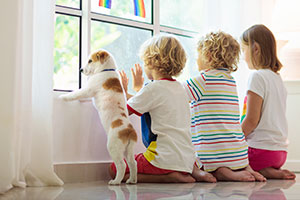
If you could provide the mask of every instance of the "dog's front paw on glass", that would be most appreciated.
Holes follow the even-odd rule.
[[[122,182],[121,181],[113,180],[111,180],[107,183],[110,185],[118,185]]]

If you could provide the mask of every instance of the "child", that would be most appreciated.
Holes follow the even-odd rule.
[[[144,62],[144,69],[148,78],[153,81],[145,86],[134,96],[127,94],[128,100],[128,107],[129,113],[134,113],[140,116],[147,112],[146,118],[149,129],[144,129],[143,134],[147,134],[146,141],[147,149],[145,153],[138,154],[136,157],[138,172],[138,182],[187,182],[202,181],[215,182],[216,180],[212,175],[201,171],[194,166],[195,160],[195,154],[190,133],[190,115],[189,111],[188,98],[181,84],[172,77],[177,76],[182,70],[185,65],[186,59],[186,55],[183,48],[176,38],[167,35],[165,36],[156,36],[146,41],[143,45],[140,52],[141,57]],[[142,71],[139,65],[136,65],[136,69],[134,75],[134,81],[142,80]],[[126,93],[128,80],[124,71],[121,76]],[[110,171],[113,178],[115,175],[115,170],[113,165]],[[129,176],[125,176],[125,181]]]
[[[191,102],[192,124],[191,126],[192,138],[198,157],[203,165],[204,170],[213,174],[218,180],[227,181],[265,181],[264,177],[250,168],[248,163],[247,144],[239,122],[239,104],[235,81],[230,72],[236,71],[239,58],[240,48],[239,44],[232,36],[220,31],[218,32],[212,32],[208,34],[198,42],[198,60],[197,60],[199,71],[202,70],[199,75],[188,80],[183,84]]]
[[[287,154],[287,136],[288,132],[287,128],[286,111],[286,104],[287,92],[280,75],[278,72],[282,66],[277,57],[276,50],[276,41],[271,31],[263,25],[254,25],[245,31],[241,37],[243,51],[245,55],[245,60],[249,68],[255,70],[250,77],[248,84],[247,99],[247,107],[246,116],[242,124],[242,129],[249,145],[249,150],[248,150],[250,166],[256,171],[258,171],[267,178],[282,179],[295,179],[295,174],[287,170],[280,170],[281,166],[285,163]]]

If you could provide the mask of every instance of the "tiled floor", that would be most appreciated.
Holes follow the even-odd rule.
[[[270,180],[265,183],[253,182],[244,183],[238,182],[219,182],[215,184],[204,183],[186,184],[145,184],[129,185],[123,184],[120,186],[108,186],[106,182],[81,183],[79,184],[67,184],[62,187],[38,187],[40,188],[29,187],[25,189],[15,188],[0,197],[1,200],[67,200],[95,200],[101,199],[128,200],[143,199],[186,200],[194,199],[201,200],[208,199],[219,200],[242,200],[246,199],[257,200],[278,200],[289,199],[300,200],[300,174],[298,174],[296,181]]]

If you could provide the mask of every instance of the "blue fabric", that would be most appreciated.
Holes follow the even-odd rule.
[[[156,141],[157,137],[151,130],[151,117],[149,113],[147,112],[148,113],[144,113],[141,117],[141,123],[142,135],[142,139],[143,143],[147,149],[148,145],[149,146],[152,141]]]

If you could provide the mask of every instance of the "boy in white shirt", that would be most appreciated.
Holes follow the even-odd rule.
[[[216,179],[210,174],[202,171],[194,166],[195,162],[195,154],[190,133],[190,114],[187,94],[181,84],[171,77],[179,75],[185,65],[186,59],[186,55],[184,50],[179,42],[175,37],[167,35],[156,36],[146,41],[141,49],[141,57],[145,64],[145,72],[148,78],[153,81],[145,86],[134,96],[127,94],[127,87],[128,80],[126,74],[121,72],[122,82],[128,98],[128,106],[129,114],[134,113],[142,117],[145,127],[142,132],[144,143],[147,148],[146,152],[136,155],[137,166],[138,170],[138,182],[179,182],[188,183],[198,181],[216,182]],[[135,76],[133,76],[134,81],[142,80],[142,71],[140,66],[136,64]],[[113,178],[115,174],[114,164],[109,170]],[[125,175],[124,182],[129,176]]]

